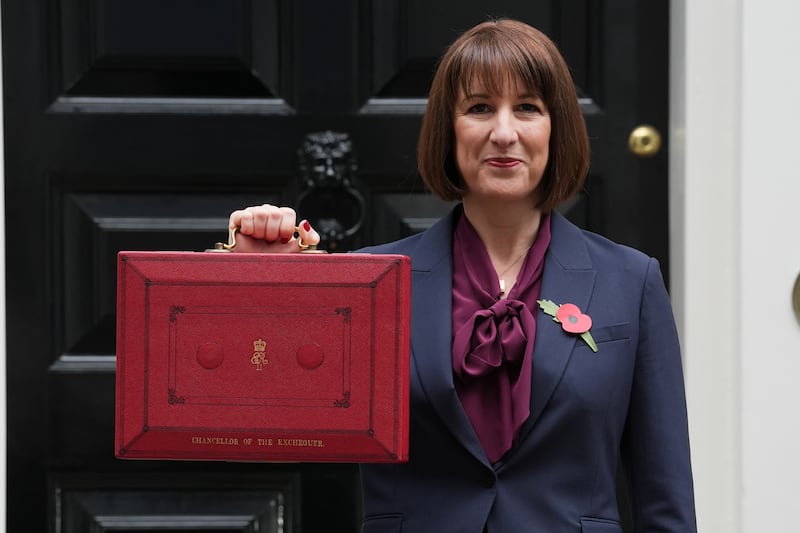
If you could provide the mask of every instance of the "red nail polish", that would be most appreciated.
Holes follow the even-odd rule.
[[[305,230],[306,231],[310,231],[311,229],[311,227],[308,221],[304,221],[303,226],[303,227]]]
[[[286,244],[288,243],[290,239],[286,237],[281,238],[281,244]]]

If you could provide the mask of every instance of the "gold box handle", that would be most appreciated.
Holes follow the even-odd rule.
[[[216,242],[214,248],[205,250],[211,252],[231,252],[236,244],[236,233],[239,229],[239,226],[229,229],[228,243]],[[317,245],[313,244],[305,244],[299,237],[298,244],[301,253],[327,253],[326,251],[317,249]],[[295,233],[299,233],[299,229],[296,225],[294,229]]]

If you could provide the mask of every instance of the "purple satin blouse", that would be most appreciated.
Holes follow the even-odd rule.
[[[532,355],[535,337],[537,300],[540,295],[544,257],[550,242],[550,214],[543,215],[537,236],[522,265],[515,284],[505,299],[500,299],[498,278],[485,247],[474,228],[462,213],[454,231],[453,252],[453,280],[452,305],[454,381],[457,393],[490,462],[495,463],[512,447],[521,427],[530,413]]]

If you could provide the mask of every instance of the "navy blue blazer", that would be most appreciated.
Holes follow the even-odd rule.
[[[560,304],[573,303],[593,318],[591,333],[599,349],[596,354],[578,337],[565,333],[556,322],[536,308],[537,328],[532,364],[531,412],[513,448],[498,462],[490,465],[455,391],[451,361],[452,226],[460,212],[460,206],[425,232],[393,243],[370,248],[363,252],[405,254],[412,259],[410,459],[407,464],[361,465],[363,504],[363,533],[481,533],[486,528],[487,533],[621,533],[616,494],[616,475],[620,457],[628,477],[635,532],[696,532],[683,377],[679,345],[671,308],[657,260],[578,228],[556,212],[551,218],[552,239],[545,260],[541,297]]]

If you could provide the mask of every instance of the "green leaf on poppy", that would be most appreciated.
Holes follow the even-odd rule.
[[[594,353],[598,352],[598,348],[589,331],[586,331],[580,335],[581,337],[592,350]]]
[[[550,300],[541,299],[536,301],[544,313],[545,313],[553,317],[555,317],[557,313],[560,306],[552,301]],[[554,320],[558,321],[557,319]]]

